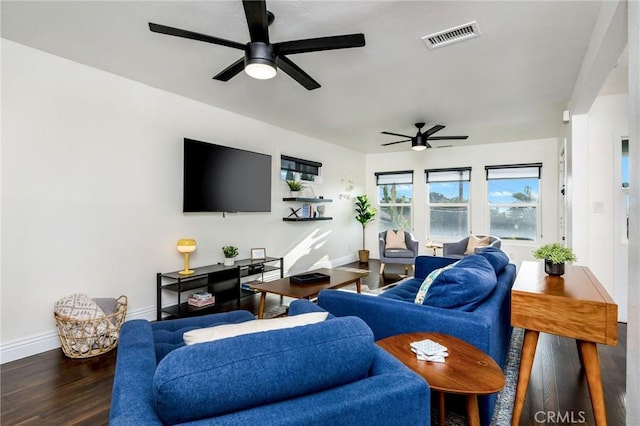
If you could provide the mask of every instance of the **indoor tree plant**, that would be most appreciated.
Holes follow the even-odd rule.
[[[571,248],[564,247],[558,243],[551,243],[542,246],[533,252],[533,256],[538,259],[543,259],[545,262],[545,272],[550,275],[563,275],[565,268],[565,262],[573,262],[577,260],[577,258]]]
[[[358,251],[360,262],[365,263],[369,261],[369,250],[365,250],[365,230],[366,224],[372,221],[377,213],[377,209],[372,206],[367,195],[361,195],[357,196],[356,195],[355,208],[356,213],[355,218],[362,226],[362,230],[363,234],[362,239],[362,250]]]
[[[224,246],[222,249],[225,257],[224,261],[224,265],[227,266],[231,266],[235,263],[234,262],[233,258],[237,256],[238,256],[239,252],[238,253],[238,248],[234,246],[228,245],[229,246]]]

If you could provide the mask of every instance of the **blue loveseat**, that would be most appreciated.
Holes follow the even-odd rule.
[[[254,320],[254,316],[246,310],[152,323],[142,320],[127,321],[122,327],[118,349],[109,425],[152,425],[175,424],[202,425],[348,425],[395,424],[428,425],[430,421],[430,391],[425,381],[414,374],[390,355],[375,345],[372,332],[364,322],[357,318],[330,318],[319,323],[291,328],[254,333],[186,346],[183,342],[183,333],[193,329]],[[289,316],[323,310],[304,299],[291,303]]]
[[[516,274],[515,265],[509,263],[505,254],[496,248],[487,248],[478,254],[467,256],[462,260],[450,258],[427,256],[417,256],[415,264],[415,277],[405,280],[395,287],[377,297],[347,292],[324,290],[319,295],[317,304],[336,316],[359,316],[371,327],[376,340],[394,335],[412,332],[436,332],[455,336],[476,346],[492,357],[502,368],[505,364],[511,336],[510,318],[511,314],[510,293]],[[422,305],[413,302],[426,277],[435,270],[449,266],[456,261],[460,263],[435,279]],[[481,422],[486,425],[490,422],[497,395],[479,397]],[[480,283],[488,276],[487,263],[493,270],[495,284],[491,287]],[[469,300],[464,300],[465,292],[468,288],[480,290],[476,294],[468,295]],[[464,263],[471,270],[464,273],[455,269]],[[439,302],[458,306],[448,308],[436,307]],[[477,263],[482,271],[477,277],[473,269]]]

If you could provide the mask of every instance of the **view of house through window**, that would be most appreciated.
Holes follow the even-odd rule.
[[[391,229],[399,229],[408,231],[412,230],[413,179],[413,171],[400,171],[398,172],[390,172],[376,173],[376,180],[378,191],[378,200],[379,206],[378,221],[380,231]]]
[[[450,240],[462,238],[469,234],[469,221],[470,199],[469,192],[471,168],[437,169],[425,170],[428,193],[427,229],[429,238],[436,240]]]
[[[490,214],[490,233],[503,239],[536,241],[538,235],[539,223],[539,190],[540,176],[542,163],[530,164],[491,166],[485,166],[488,188],[488,202]]]

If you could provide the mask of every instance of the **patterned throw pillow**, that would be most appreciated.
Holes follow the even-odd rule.
[[[415,298],[414,303],[418,304],[422,304],[425,298],[429,288],[438,275],[445,270],[450,269],[460,262],[456,261],[442,268],[436,269],[430,272],[424,280],[417,293]]]
[[[387,230],[385,241],[385,249],[407,249],[405,241],[404,231],[400,230],[396,231],[391,230]]]
[[[85,294],[74,294],[65,297],[55,302],[54,309],[55,312],[61,315],[74,320],[83,320],[99,318],[105,316],[104,312],[100,308],[94,301]]]

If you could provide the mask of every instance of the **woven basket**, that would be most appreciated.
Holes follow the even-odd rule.
[[[73,319],[55,312],[54,313],[57,331],[61,342],[62,349],[65,355],[71,358],[87,358],[103,354],[117,347],[119,334],[121,326],[125,319],[127,308],[127,297],[123,295],[116,299],[117,304],[116,311],[103,317],[83,320]]]

